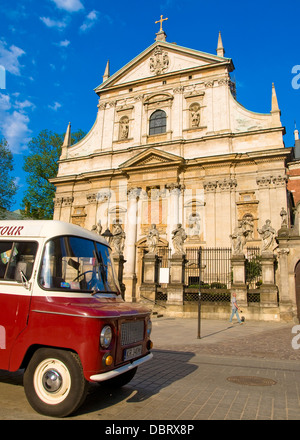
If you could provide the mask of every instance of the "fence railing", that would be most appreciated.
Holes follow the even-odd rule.
[[[186,258],[188,261],[185,268],[185,283],[187,287],[198,286],[200,280],[202,288],[221,289],[230,289],[232,277],[231,260],[231,248],[190,248],[186,250]],[[201,253],[201,266],[199,269],[199,250]]]
[[[230,291],[232,283],[232,263],[231,265],[232,252],[231,248],[201,248],[186,248],[185,281],[184,302],[194,302],[198,301],[199,295],[199,282],[201,290],[201,300],[205,302],[224,303],[230,302]],[[259,247],[248,247],[246,253],[245,273],[248,290],[248,302],[260,302],[259,286],[261,282],[261,256]],[[165,247],[157,248],[160,259],[159,268],[166,269],[170,267],[171,249]],[[168,283],[161,283],[157,293],[157,301],[167,301],[167,293]],[[199,260],[199,250],[202,254]]]

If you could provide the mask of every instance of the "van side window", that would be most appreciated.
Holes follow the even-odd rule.
[[[11,280],[21,282],[22,280],[21,275],[21,271],[25,275],[28,280],[31,278],[33,269],[34,262],[38,244],[35,242],[29,242],[5,241],[0,243],[0,279]]]

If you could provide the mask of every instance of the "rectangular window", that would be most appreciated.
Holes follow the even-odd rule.
[[[33,242],[25,241],[21,242],[17,241],[4,241],[0,243],[0,280],[2,279],[20,282],[22,281],[22,273],[29,280],[32,275],[33,267],[38,245],[37,242]]]

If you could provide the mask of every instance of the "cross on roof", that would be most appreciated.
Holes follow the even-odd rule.
[[[164,16],[162,14],[160,17],[160,20],[156,21],[155,24],[160,23],[160,33],[162,30],[162,25],[163,21],[165,21],[169,19],[167,18],[163,19],[162,17]]]

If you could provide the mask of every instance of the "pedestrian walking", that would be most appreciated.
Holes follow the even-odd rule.
[[[236,295],[236,294],[234,291],[232,294],[231,304],[232,308],[232,312],[230,317],[229,322],[232,323],[232,318],[233,320],[234,315],[236,315],[237,319],[239,323],[239,324],[243,324],[239,316],[238,311],[239,310],[240,310],[237,304]]]

